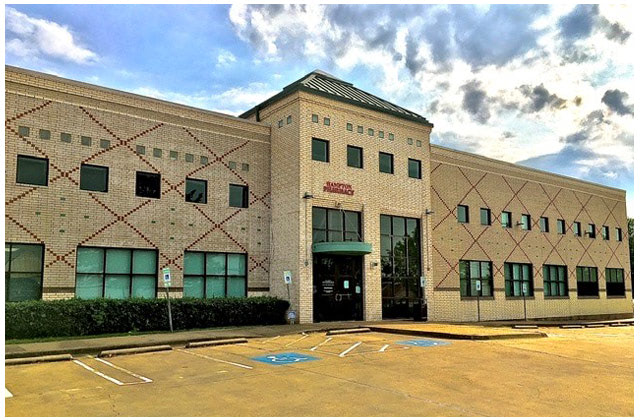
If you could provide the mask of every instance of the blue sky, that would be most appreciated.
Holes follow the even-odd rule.
[[[5,5],[5,63],[101,85],[237,115],[318,67],[363,89],[424,115],[435,124],[431,142],[628,190],[628,214],[634,215],[633,202],[634,89],[633,12],[622,6],[600,5],[453,5],[232,5]]]

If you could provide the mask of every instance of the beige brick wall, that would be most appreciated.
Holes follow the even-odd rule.
[[[45,243],[43,298],[50,299],[74,296],[76,248],[80,245],[114,247],[159,249],[159,269],[168,265],[172,270],[172,295],[181,296],[184,250],[238,252],[248,254],[248,294],[265,294],[269,286],[270,214],[270,127],[239,119],[51,77],[40,77],[30,72],[6,67],[6,127],[5,132],[6,242]],[[16,184],[16,158],[18,154],[49,158],[49,183],[47,187]],[[79,167],[83,163],[109,167],[109,191],[104,193],[79,190]],[[148,199],[135,196],[135,171],[159,172],[162,176],[162,199]],[[185,177],[208,180],[208,204],[186,203],[184,197]],[[250,185],[249,209],[239,209],[228,206],[229,183]],[[40,129],[51,130],[51,139],[42,141],[38,135]],[[18,136],[18,126],[30,127],[30,137]],[[80,145],[80,136],[91,137],[91,146]],[[71,133],[71,143],[61,141],[60,133]],[[145,156],[134,153],[138,145],[146,147]],[[185,162],[185,152],[194,155],[194,163]],[[162,158],[152,156],[154,147],[162,150]],[[101,147],[101,139],[111,143],[107,149]],[[170,151],[179,152],[176,160],[170,159]],[[249,163],[248,170],[242,170],[242,163]],[[237,168],[232,170],[229,162],[236,162]],[[206,157],[207,163],[200,163],[201,156]]]
[[[470,154],[432,146],[432,183],[434,215],[432,214],[434,259],[434,277],[429,286],[433,295],[429,307],[430,320],[477,320],[477,303],[475,298],[460,298],[458,263],[460,259],[493,261],[494,298],[481,299],[481,319],[519,319],[524,317],[524,301],[505,297],[504,284],[504,262],[532,263],[534,272],[534,298],[527,301],[527,316],[531,318],[566,317],[578,315],[632,313],[628,239],[626,229],[626,207],[624,191],[541,172]],[[567,265],[569,298],[544,298],[542,264]],[[598,267],[599,298],[577,297],[575,266]],[[606,298],[605,268],[623,268],[625,273],[626,298]],[[583,232],[591,222],[596,225],[596,238],[575,237],[571,231],[574,220],[581,222]],[[469,206],[470,223],[457,223],[456,210],[458,203]],[[494,219],[491,226],[481,226],[480,207],[490,208]],[[512,212],[513,228],[503,229],[498,218],[503,210]],[[532,231],[524,231],[516,224],[522,214],[531,214]],[[539,226],[540,216],[549,217],[550,233],[541,233]],[[564,219],[567,225],[567,234],[559,235],[556,229],[556,219]],[[610,226],[610,240],[604,241],[601,234],[603,225]],[[615,230],[618,226],[624,230],[623,242],[615,241]]]

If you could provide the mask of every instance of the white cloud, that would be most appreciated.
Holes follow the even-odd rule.
[[[217,66],[220,67],[225,67],[230,65],[231,64],[236,62],[237,60],[234,54],[229,51],[222,49],[218,55],[217,60]]]
[[[41,55],[73,62],[80,64],[90,64],[98,61],[98,54],[80,45],[68,27],[59,24],[48,20],[33,18],[10,7],[6,7],[6,17],[7,41],[5,45],[7,52],[23,58],[40,58]]]

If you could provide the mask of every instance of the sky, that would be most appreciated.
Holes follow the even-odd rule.
[[[634,14],[627,6],[609,5],[233,5],[5,5],[5,60],[8,64],[237,116],[316,68],[321,69],[364,90],[425,116],[433,125],[432,143],[627,190],[628,215],[633,218],[634,90],[635,35],[632,31]]]

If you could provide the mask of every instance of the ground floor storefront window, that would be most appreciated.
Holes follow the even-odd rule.
[[[31,244],[5,243],[5,300],[11,302],[15,301],[36,300],[40,299],[42,295],[43,256],[44,246],[40,244]]]
[[[184,297],[204,298],[223,297],[246,297],[247,279],[247,261],[246,254],[202,252],[193,252],[187,251],[184,255],[184,286],[183,293]]]

